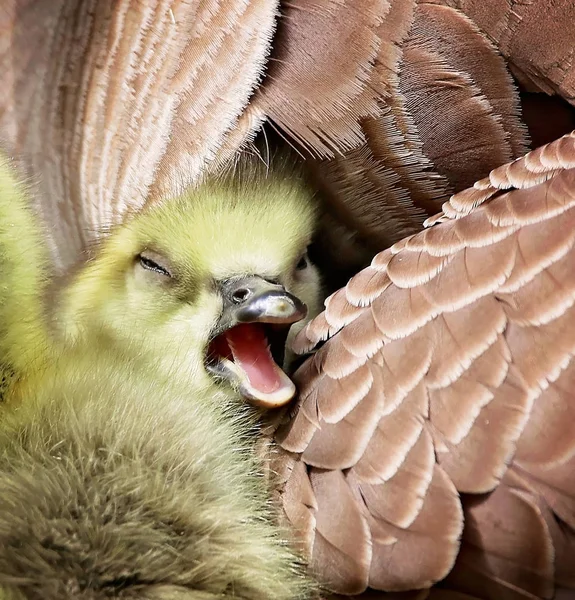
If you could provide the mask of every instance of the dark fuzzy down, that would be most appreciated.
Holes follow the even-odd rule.
[[[39,600],[98,600],[106,598],[204,600],[212,598],[277,599],[308,598],[307,584],[275,525],[262,477],[251,451],[252,424],[249,417],[210,398],[174,390],[114,361],[92,360],[85,369],[69,358],[33,386],[22,408],[3,416],[3,431],[0,436],[0,586],[0,598]]]

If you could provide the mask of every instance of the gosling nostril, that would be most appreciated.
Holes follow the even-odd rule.
[[[237,304],[243,303],[249,298],[251,294],[251,290],[247,288],[239,288],[233,292],[232,297],[232,301]]]

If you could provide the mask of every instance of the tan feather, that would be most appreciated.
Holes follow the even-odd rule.
[[[380,42],[375,30],[389,8],[387,0],[313,0],[309,2],[292,0],[284,6],[279,32],[276,38],[274,59],[269,69],[266,82],[255,101],[269,117],[295,140],[321,155],[333,155],[334,148],[350,148],[364,140],[358,119],[376,113],[376,92],[367,87]],[[346,53],[339,51],[343,43],[346,47]]]
[[[456,191],[463,189],[493,168],[523,153],[526,149],[524,135],[518,121],[518,98],[503,62],[493,51],[486,39],[459,13],[447,8],[429,7],[420,5],[410,38],[404,47],[400,91],[404,95],[407,109],[413,116],[423,141],[423,151],[440,173],[446,176]],[[514,132],[513,147],[505,126]],[[439,113],[443,114],[443,119],[436,119]]]
[[[355,50],[337,56],[350,62],[320,71],[325,55],[318,52],[313,65],[308,64],[310,48],[316,48],[318,35],[336,15],[349,28],[367,22],[365,13],[342,2],[337,13],[328,11],[320,17],[310,7],[288,4],[285,15],[284,34],[275,48],[271,73],[252,102],[300,145],[305,156],[330,158],[312,162],[319,188],[327,199],[334,220],[353,232],[354,243],[339,243],[347,258],[356,252],[355,269],[365,266],[365,247],[374,253],[419,230],[424,214],[433,214],[450,191],[465,188],[500,164],[524,153],[527,147],[526,129],[519,121],[519,95],[503,61],[485,35],[460,10],[423,3],[393,1],[380,8],[378,23],[368,31],[378,37],[376,54],[363,62],[370,65],[367,82],[353,105],[349,105],[347,92],[341,95],[335,109],[331,90],[337,91],[352,78],[351,65],[361,63]],[[338,73],[339,81],[326,92],[325,83],[331,72]],[[331,253],[337,261],[338,243],[330,236]],[[331,28],[336,32],[344,25],[332,23]],[[293,96],[288,100],[287,84]],[[355,118],[353,127],[346,119]],[[348,107],[341,117],[339,109]]]
[[[389,591],[427,587],[445,578],[450,589],[484,598],[552,598],[556,587],[574,587],[569,563],[575,543],[575,450],[571,426],[575,400],[572,387],[575,371],[575,170],[572,166],[573,138],[572,134],[492,172],[487,181],[453,196],[426,230],[385,251],[327,302],[326,311],[301,332],[296,344],[301,351],[331,337],[296,374],[301,391],[299,409],[277,438],[280,446],[295,453],[291,460],[304,463],[310,476],[319,468],[326,486],[315,519],[330,511],[329,500],[337,505],[342,476],[355,491],[353,511],[366,515],[369,535],[356,536],[352,564],[371,547],[371,566],[364,586]],[[334,592],[349,593],[342,578],[321,562],[318,554],[311,565],[319,577]],[[339,533],[347,518],[342,511],[335,522],[323,521],[322,537],[330,526]],[[313,538],[313,523],[300,534]],[[294,497],[283,496],[286,513]],[[359,591],[359,580],[353,579],[353,591]],[[339,552],[349,551],[340,539]]]
[[[410,44],[421,45],[437,52],[457,71],[471,77],[491,106],[494,114],[506,134],[506,142],[505,146],[510,158],[521,156],[527,151],[525,132],[525,126],[520,120],[518,94],[504,60],[494,51],[494,47],[473,21],[457,10],[420,2],[417,8],[414,26],[411,32]]]

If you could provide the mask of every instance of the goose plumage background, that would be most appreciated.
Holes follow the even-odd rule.
[[[310,557],[312,572],[333,592],[351,596],[375,588],[364,597],[448,598],[573,598],[575,557],[572,412],[575,407],[573,388],[573,222],[575,155],[573,135],[575,92],[575,5],[568,0],[530,2],[377,0],[251,0],[207,1],[9,0],[0,10],[0,63],[5,81],[0,93],[0,135],[38,184],[36,203],[45,222],[56,270],[65,274],[92,241],[142,207],[168,198],[231,161],[264,128],[296,147],[309,166],[326,205],[321,243],[331,269],[325,274],[334,287],[350,282],[329,299],[326,310],[298,338],[303,351],[334,335],[296,374],[302,397],[278,429],[278,469],[286,484],[279,492],[286,516]],[[528,149],[553,142],[526,156]]]

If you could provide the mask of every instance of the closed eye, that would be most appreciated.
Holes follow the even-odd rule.
[[[162,275],[171,278],[172,276],[169,270],[156,262],[156,261],[142,253],[143,254],[138,255],[138,259],[141,266],[145,269]]]

